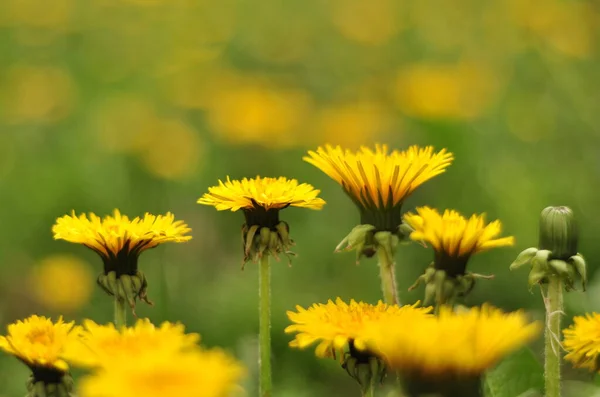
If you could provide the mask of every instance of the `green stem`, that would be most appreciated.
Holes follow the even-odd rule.
[[[271,397],[272,393],[271,360],[271,336],[270,311],[271,307],[270,298],[270,270],[269,255],[265,254],[261,257],[259,271],[259,374],[260,372],[259,395],[262,397]]]
[[[119,329],[122,327],[127,325],[126,320],[126,308],[124,299],[115,296],[114,303],[114,323],[116,328]]]
[[[363,393],[363,397],[375,397],[375,389],[374,385],[372,385],[364,392]]]
[[[393,258],[390,258],[386,250],[380,248],[377,250],[378,260],[380,271],[381,284],[384,300],[387,304],[394,304],[401,305],[398,296],[395,275],[395,264]]]
[[[563,311],[562,280],[558,277],[550,276],[547,290],[547,294],[545,298],[546,316],[545,339],[545,385],[546,397],[561,397],[561,392],[560,375],[561,359],[560,355],[561,351],[560,337],[561,329],[561,315]]]

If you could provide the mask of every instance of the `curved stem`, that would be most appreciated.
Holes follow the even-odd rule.
[[[560,355],[561,351],[560,335],[561,331],[561,316],[563,309],[562,282],[560,278],[555,276],[550,276],[547,290],[547,294],[544,298],[546,313],[545,342],[545,385],[546,397],[561,397],[560,375],[561,359]]]
[[[126,308],[124,299],[115,296],[114,303],[114,323],[116,328],[119,329],[124,326],[126,326]]]
[[[266,254],[261,257],[259,271],[259,374],[260,372],[259,395],[262,397],[271,397],[272,393],[271,360],[271,346],[270,301],[270,270],[269,255]]]
[[[393,258],[390,258],[386,250],[380,248],[377,251],[382,290],[385,303],[390,304],[394,304],[401,305],[398,296],[395,275],[395,264]]]

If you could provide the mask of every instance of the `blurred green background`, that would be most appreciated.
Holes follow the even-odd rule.
[[[574,292],[567,296],[567,323],[572,315],[600,307],[596,266],[600,169],[600,75],[598,46],[600,7],[597,1],[551,0],[411,0],[276,0],[1,0],[0,5],[0,241],[0,326],[35,313],[79,320],[87,316],[103,323],[111,320],[112,301],[93,285],[102,264],[96,254],[80,246],[52,240],[50,229],[55,218],[73,210],[104,215],[116,208],[131,216],[172,211],[194,229],[191,243],[165,245],[142,255],[140,263],[149,280],[154,307],[139,305],[138,314],[157,322],[182,320],[190,331],[201,333],[206,346],[224,345],[249,365],[251,375],[246,385],[250,395],[256,394],[257,270],[251,263],[241,272],[240,215],[197,205],[195,200],[220,178],[262,175],[295,177],[320,189],[328,205],[321,211],[286,209],[281,217],[290,223],[298,257],[290,269],[285,262],[273,264],[273,313],[274,377],[277,397],[358,395],[356,387],[335,362],[314,359],[313,352],[288,349],[286,310],[339,296],[374,302],[380,298],[378,273],[373,259],[354,266],[354,254],[333,254],[334,247],[358,221],[358,212],[333,181],[300,159],[307,150],[328,142],[354,149],[379,142],[401,149],[413,144],[447,147],[457,158],[447,172],[420,188],[406,203],[407,210],[425,204],[470,213],[487,211],[490,219],[502,219],[507,234],[516,236],[517,246],[480,254],[470,262],[471,271],[496,274],[495,280],[479,282],[468,303],[474,305],[488,301],[507,309],[527,308],[540,319],[542,306],[538,291],[528,293],[525,270],[511,274],[507,266],[522,249],[536,244],[538,214],[547,205],[570,205],[581,220],[580,250],[588,259],[592,281],[588,293]],[[398,279],[403,303],[422,298],[423,290],[406,291],[431,259],[431,251],[411,244],[398,252]],[[0,354],[0,396],[23,396],[28,370],[12,358]],[[565,366],[567,379],[588,377]]]

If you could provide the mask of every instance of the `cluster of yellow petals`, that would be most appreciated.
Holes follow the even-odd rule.
[[[84,329],[78,343],[73,343],[67,354],[68,360],[76,365],[86,367],[102,367],[115,364],[113,362],[126,361],[131,359],[142,360],[155,354],[164,357],[196,349],[200,336],[195,333],[186,334],[184,324],[165,322],[158,327],[152,324],[149,319],[138,319],[133,327],[123,328],[119,330],[112,324],[100,325],[90,320],[84,320],[83,325]]]
[[[219,180],[219,186],[209,187],[209,192],[204,194],[197,202],[201,204],[214,206],[219,211],[226,210],[237,211],[241,209],[253,209],[258,205],[266,210],[273,209],[280,209],[291,206],[313,209],[321,209],[326,202],[322,199],[317,197],[321,190],[315,190],[312,185],[305,183],[300,184],[296,179],[288,179],[284,177],[274,178],[257,176],[251,179],[245,178],[241,180],[231,180],[228,176],[225,182]]]
[[[164,215],[154,215],[147,213],[142,218],[138,217],[133,219],[121,214],[119,210],[115,208],[113,216],[107,216],[102,219],[93,213],[76,216],[75,211],[68,215],[58,218],[52,229],[55,238],[85,245],[105,257],[112,257],[125,248],[129,252],[139,253],[144,250],[155,247],[163,242],[182,242],[190,240],[191,236],[185,235],[192,230],[182,221],[175,221],[173,214],[169,212]]]
[[[564,335],[563,347],[569,352],[565,355],[565,359],[573,363],[576,368],[584,368],[596,372],[600,370],[598,359],[600,355],[600,314],[594,313],[574,317],[574,324],[563,331]]]
[[[211,349],[200,352],[178,355],[175,360],[158,352],[147,356],[142,360],[116,360],[108,366],[81,380],[79,390],[81,397],[163,397],[167,396],[190,397],[230,397],[237,391],[242,391],[237,383],[245,372],[244,368],[224,352],[218,349]]]
[[[417,214],[410,213],[404,214],[404,221],[414,229],[410,236],[411,240],[429,242],[437,252],[443,253],[451,257],[463,257],[497,247],[514,245],[514,237],[496,238],[502,232],[502,226],[499,220],[486,224],[485,214],[472,215],[468,220],[455,210],[445,210],[442,216],[436,209],[425,207],[417,207]]]
[[[318,357],[343,357],[343,350],[351,340],[357,349],[361,350],[365,348],[364,328],[379,321],[386,316],[392,316],[407,322],[411,322],[418,317],[427,316],[432,308],[418,308],[417,305],[407,306],[388,305],[380,301],[375,305],[353,300],[348,304],[338,297],[334,303],[331,299],[325,304],[313,304],[308,310],[296,305],[297,312],[288,311],[287,316],[294,324],[289,326],[285,329],[285,333],[297,333],[294,340],[290,341],[290,346],[303,349],[319,341],[315,352]]]
[[[364,333],[367,349],[383,359],[391,369],[428,376],[469,375],[477,375],[492,367],[504,357],[534,339],[540,333],[541,325],[536,322],[530,322],[522,311],[507,313],[488,305],[455,311],[448,307],[440,307],[439,316],[422,317],[409,322],[400,317],[389,316],[365,329]]]
[[[338,146],[327,145],[309,153],[302,159],[318,168],[341,185],[357,204],[364,208],[390,209],[399,205],[419,186],[436,176],[444,172],[454,159],[452,154],[443,149],[436,153],[432,146],[421,148],[413,145],[404,151],[394,150],[390,152],[387,145],[376,145],[375,150],[363,146],[356,152],[345,150]]]
[[[0,336],[0,349],[18,358],[31,367],[44,367],[66,372],[69,368],[67,362],[64,358],[66,352],[72,344],[77,342],[81,329],[72,322],[66,323],[61,317],[54,323],[50,318],[34,315],[9,325],[7,336]]]

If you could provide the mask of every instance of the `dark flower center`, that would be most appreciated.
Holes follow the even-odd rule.
[[[33,365],[29,365],[33,375],[34,383],[40,382],[40,381],[46,384],[56,384],[61,383],[65,372],[52,367],[39,366]]]
[[[267,209],[256,202],[257,201],[252,200],[254,207],[250,209],[243,209],[247,227],[257,226],[262,227],[267,227],[272,230],[276,230],[276,226],[280,223],[279,216],[279,210],[286,208],[289,204],[284,207],[280,208],[273,208]]]
[[[448,255],[446,252],[441,252],[435,251],[434,265],[435,269],[444,270],[449,277],[456,277],[460,275],[464,275],[466,272],[466,268],[468,260],[470,256],[469,254],[457,257]]]
[[[138,269],[138,259],[140,254],[152,240],[148,239],[146,240],[141,240],[135,243],[135,245],[131,246],[131,241],[127,240],[121,249],[116,253],[113,252],[107,249],[108,255],[92,247],[89,247],[100,255],[102,259],[104,267],[104,273],[107,274],[112,271],[116,272],[117,277],[125,274],[130,275],[135,275]]]
[[[374,208],[372,209],[360,208],[360,220],[361,224],[367,224],[375,226],[376,231],[388,231],[393,233],[397,233],[399,227],[402,223],[402,219],[401,206],[400,205],[390,208]]]

